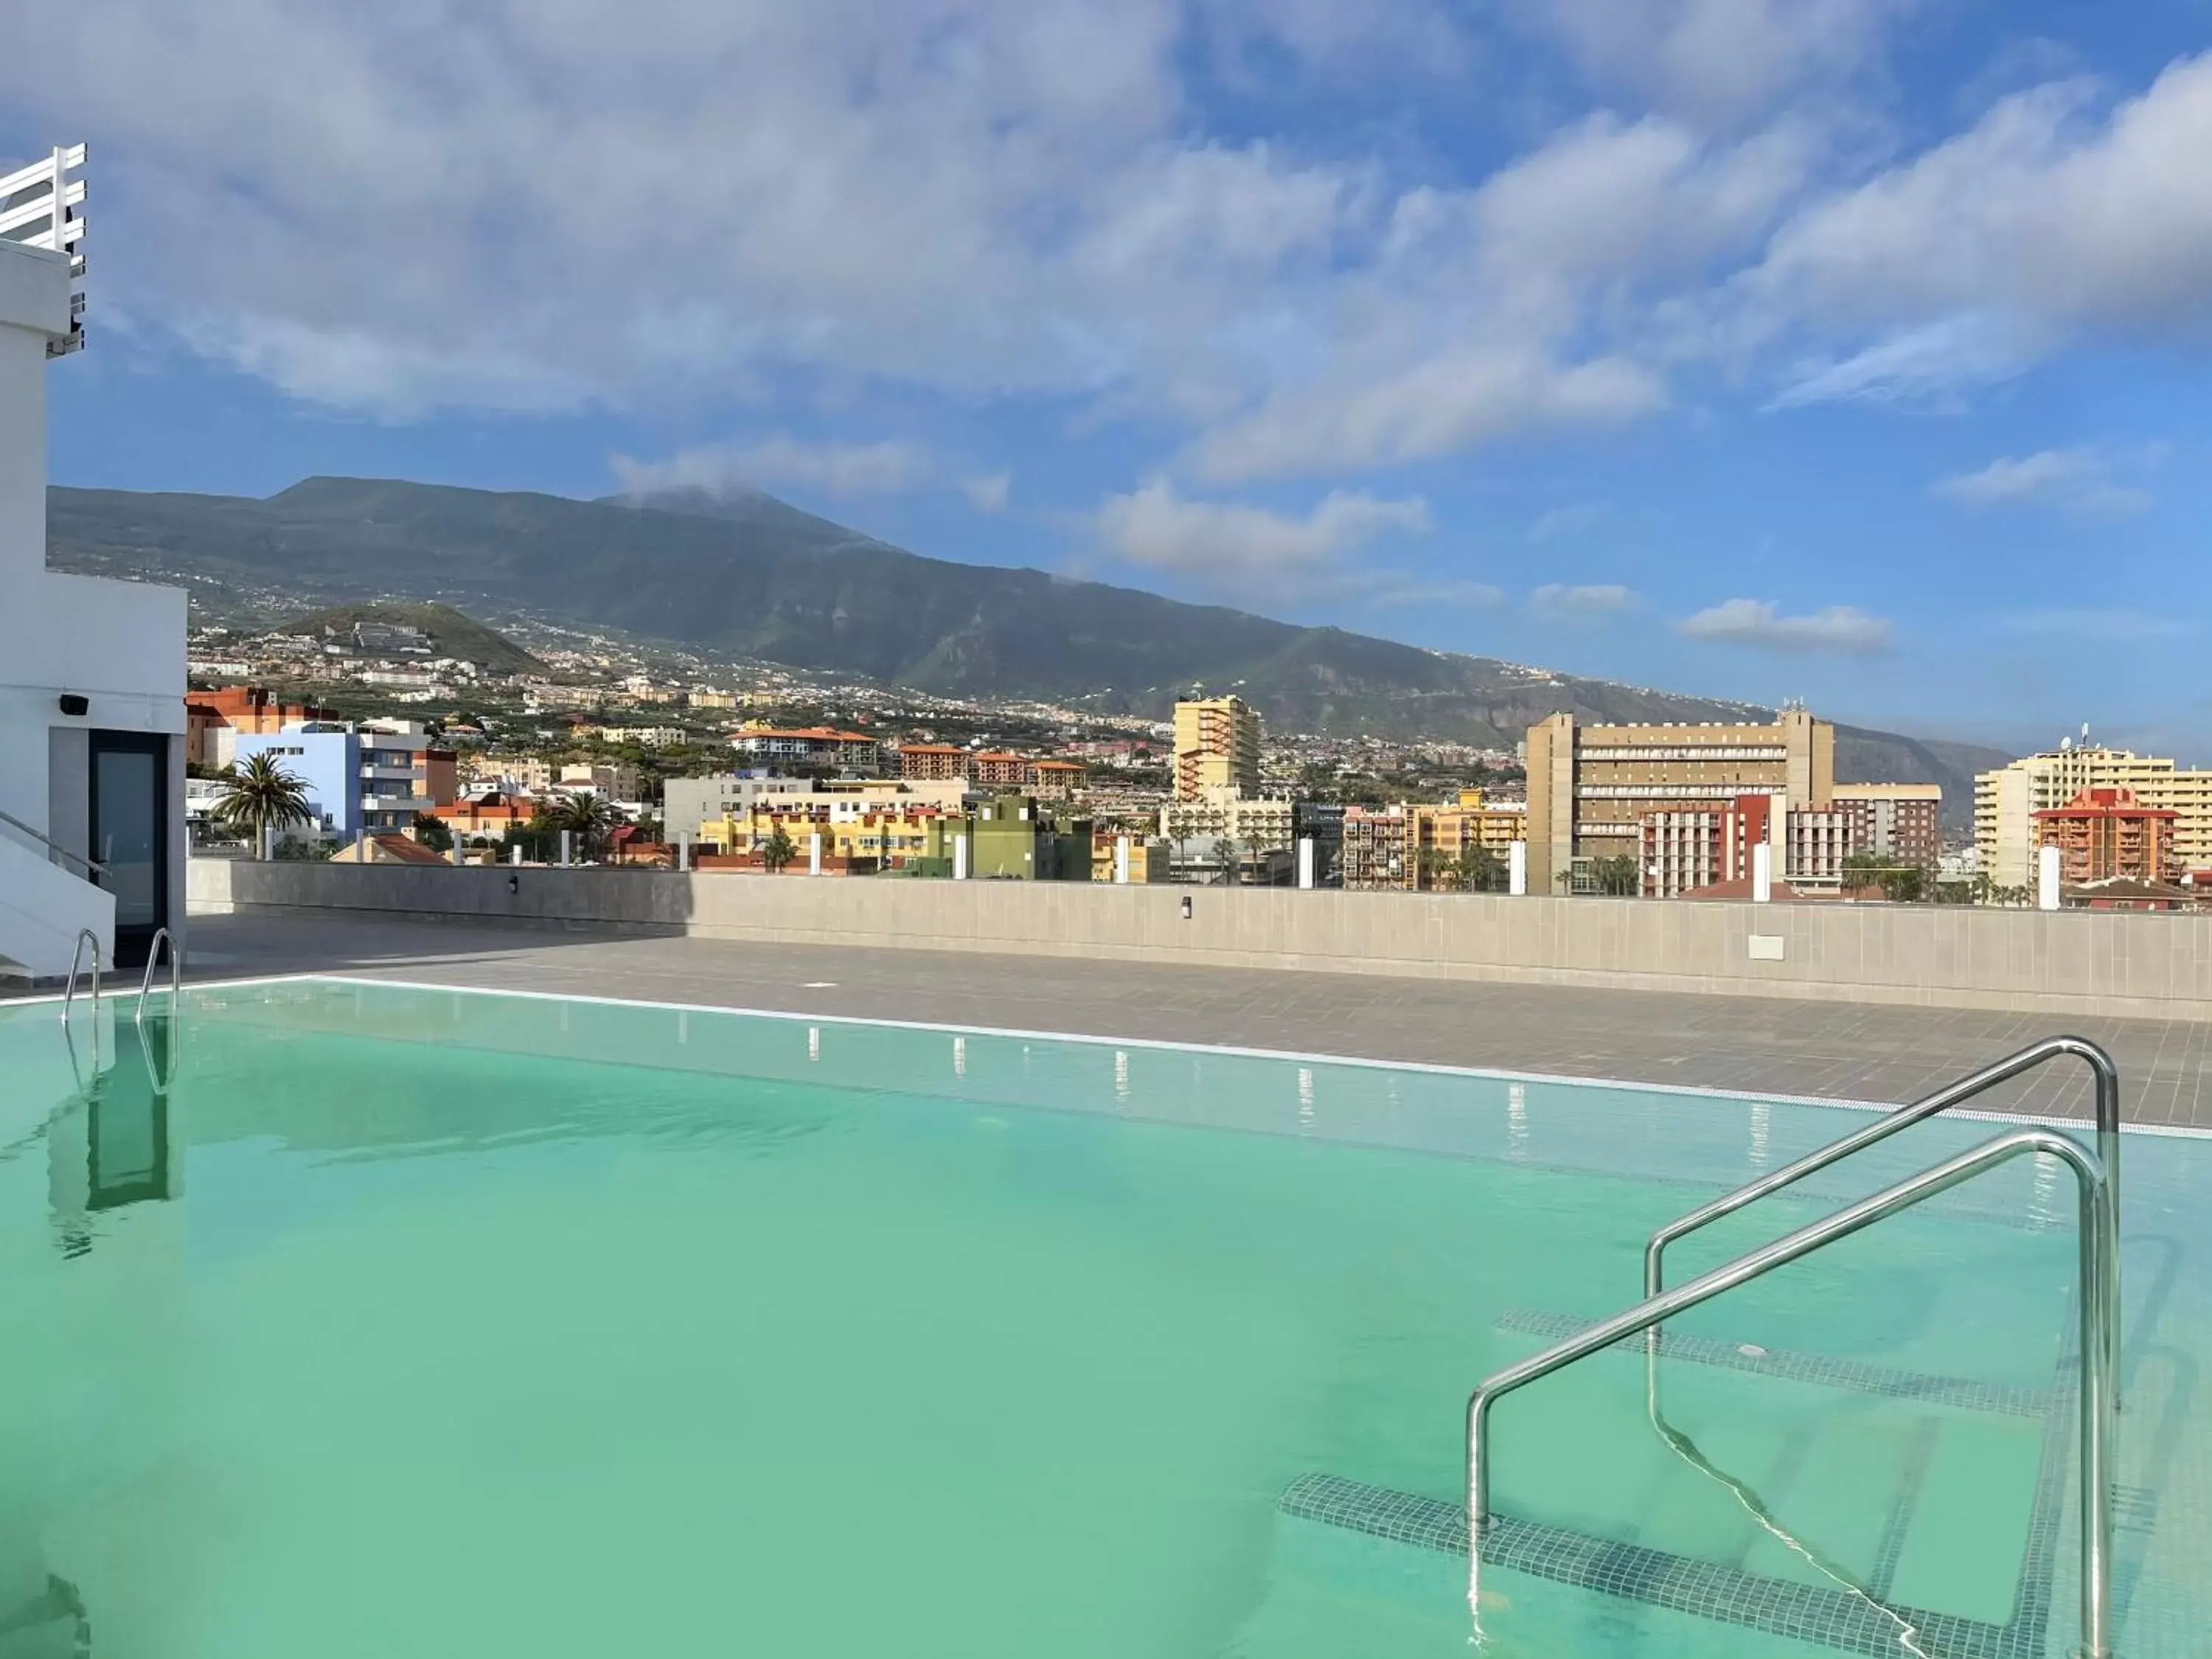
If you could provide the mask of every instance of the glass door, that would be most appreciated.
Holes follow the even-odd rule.
[[[168,739],[166,735],[96,731],[90,734],[90,796],[91,856],[105,868],[99,880],[116,898],[115,956],[118,966],[142,966],[155,932],[166,923],[168,913]]]

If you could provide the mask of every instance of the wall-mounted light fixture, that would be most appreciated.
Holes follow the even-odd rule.
[[[519,874],[510,873],[507,878],[507,884],[509,894],[519,894]]]
[[[64,693],[58,696],[58,702],[60,712],[65,716],[82,717],[88,712],[88,699],[84,694]]]
[[[1181,899],[1181,914],[1183,920],[1192,920],[1194,914],[1194,901],[1192,896],[1186,895]]]

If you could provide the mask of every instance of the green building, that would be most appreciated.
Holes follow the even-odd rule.
[[[958,814],[932,821],[923,855],[908,860],[907,871],[918,875],[949,877],[954,873],[956,838],[965,836],[968,842],[968,873],[970,878],[1091,881],[1092,871],[1092,823],[1088,818],[1057,817],[1042,810],[1034,797],[1007,793]]]

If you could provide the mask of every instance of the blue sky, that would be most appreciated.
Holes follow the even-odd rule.
[[[1686,690],[1810,703],[1839,717],[2024,745],[2090,720],[2106,735],[2212,759],[2204,544],[2212,494],[2212,0],[2130,0],[2126,6],[1899,0],[679,0],[641,9],[587,0],[396,0],[355,9],[274,0],[86,0],[34,15],[0,70],[0,159],[89,142],[92,349],[53,372],[53,474],[61,483],[265,494],[320,471],[586,495],[659,483],[754,485],[924,553],[1065,570],[1346,628]]]

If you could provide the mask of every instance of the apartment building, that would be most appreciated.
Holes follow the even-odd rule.
[[[1261,720],[1257,711],[1238,696],[1178,700],[1174,711],[1174,793],[1176,802],[1200,800],[1218,791],[1256,796],[1260,789]]]
[[[1118,850],[1124,839],[1127,842],[1127,883],[1133,885],[1169,882],[1171,873],[1170,849],[1164,842],[1138,836],[1124,836],[1110,829],[1093,826],[1091,876],[1093,882],[1111,884],[1115,880]]]
[[[705,824],[734,816],[744,817],[763,798],[809,794],[814,781],[810,779],[768,776],[756,774],[730,773],[685,778],[667,778],[663,784],[663,817],[665,835],[673,839],[690,835],[703,842],[714,839],[703,832]]]
[[[2173,811],[2173,854],[2178,869],[2212,868],[2212,770],[2182,769],[2173,760],[2069,740],[2054,749],[2023,757],[1976,778],[1975,837],[1981,869],[1998,889],[2032,886],[2037,847],[2036,813],[2064,807],[2086,790],[2125,789],[2142,805]]]
[[[922,869],[932,875],[953,873],[956,837],[966,837],[967,873],[970,878],[1087,881],[1093,879],[1097,835],[1095,824],[1086,817],[1055,817],[1032,796],[1012,793],[998,795],[960,814],[941,814],[932,820]]]
[[[1795,807],[1781,813],[1775,874],[1800,895],[1840,894],[1845,860],[1854,852],[1855,819],[1850,813],[1831,807],[1826,809]]]
[[[877,738],[866,734],[827,727],[787,729],[749,726],[729,734],[730,746],[758,765],[794,764],[870,772],[879,769],[883,750]]]
[[[140,961],[157,927],[185,928],[185,598],[181,590],[48,569],[46,380],[82,346],[84,150],[79,144],[0,179],[6,233],[0,236],[0,963],[36,976],[67,973],[82,928],[92,931],[109,966]],[[12,52],[36,54],[35,39],[14,24],[6,30]]]
[[[266,734],[311,722],[336,721],[336,712],[307,704],[286,702],[264,687],[247,685],[187,692],[185,698],[186,761],[214,770],[229,765],[234,756],[233,741],[236,732]]]
[[[1417,879],[1417,850],[1413,843],[1413,820],[1409,808],[1403,802],[1379,807],[1348,805],[1343,816],[1340,866],[1342,886],[1348,890],[1413,890]]]
[[[2098,787],[2082,790],[2062,806],[2039,810],[2033,814],[2037,846],[2059,848],[2061,886],[2072,888],[2117,879],[2153,884],[2174,882],[2183,868],[2176,860],[2177,810],[2144,803],[2125,787]]]
[[[1244,795],[1223,788],[1197,800],[1177,799],[1161,809],[1159,834],[1187,855],[1194,844],[1200,858],[1210,857],[1212,843],[1224,838],[1238,843],[1240,852],[1290,848],[1296,838],[1297,807],[1291,799]]]
[[[593,793],[611,800],[634,801],[641,798],[641,778],[636,768],[620,763],[572,763],[561,765],[552,786],[564,791]]]
[[[530,823],[538,811],[538,803],[526,794],[493,790],[462,798],[450,805],[431,808],[428,815],[440,818],[458,843],[477,840],[504,841]]]
[[[1030,762],[1021,755],[1006,751],[979,751],[969,757],[969,779],[979,790],[1019,790],[1027,781]]]
[[[957,781],[911,782],[893,779],[813,779],[725,775],[713,777],[666,780],[664,787],[663,815],[668,836],[695,836],[699,842],[740,851],[722,838],[728,822],[764,813],[792,821],[846,826],[879,815],[957,814],[963,810],[965,786]]]
[[[1080,763],[1055,759],[1039,759],[1029,763],[1024,777],[1025,786],[1041,796],[1064,798],[1080,793],[1087,787],[1088,769]]]
[[[1531,892],[1557,892],[1572,872],[1605,858],[1641,857],[1643,818],[1648,813],[1686,811],[1726,811],[1741,796],[1759,793],[1781,805],[1827,808],[1834,792],[1834,727],[1802,709],[1789,709],[1770,724],[1581,725],[1570,714],[1557,714],[1529,728],[1527,741],[1528,881]]]
[[[307,839],[334,838],[349,845],[365,833],[403,832],[411,830],[418,816],[455,801],[458,795],[456,756],[436,746],[419,722],[391,722],[357,726],[331,722],[308,722],[273,733],[235,733],[232,744],[234,760],[240,764],[256,755],[267,754],[283,771],[300,780],[313,820],[297,833]]]
[[[1739,796],[1725,808],[1697,807],[1647,812],[1639,822],[1640,895],[1650,898],[1735,896],[1750,892],[1754,846],[1771,846],[1771,880],[1794,896],[1838,895],[1841,890],[1844,861],[1854,850],[1855,818],[1841,808],[1777,808],[1778,797],[1757,793]]]
[[[926,856],[938,842],[944,810],[921,801],[894,809],[878,807],[833,815],[830,801],[808,795],[770,795],[760,797],[745,811],[700,823],[700,842],[720,849],[725,856],[757,853],[781,830],[803,861],[807,858],[812,838],[820,836],[823,854],[845,873],[896,867]]]
[[[1854,852],[1873,854],[1901,866],[1934,871],[1941,860],[1942,786],[1931,783],[1837,783],[1832,793],[1835,806],[1851,818],[1850,840]]]
[[[955,745],[941,744],[910,744],[900,745],[896,751],[896,775],[902,780],[919,781],[965,780],[968,775],[969,751]]]

